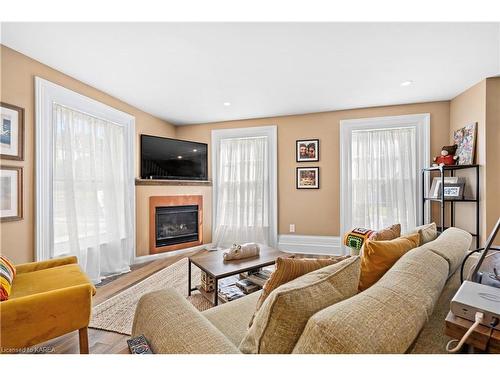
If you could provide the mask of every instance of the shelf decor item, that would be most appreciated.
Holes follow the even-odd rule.
[[[474,164],[475,154],[476,141],[477,127],[477,123],[473,123],[462,128],[454,132],[454,141],[457,146],[458,165],[470,165]]]
[[[297,167],[296,178],[296,189],[319,189],[319,167]]]
[[[20,167],[0,166],[0,222],[22,220],[22,168]]]
[[[0,158],[5,159],[23,161],[24,127],[24,109],[19,107],[2,102],[0,102],[0,127]]]
[[[464,182],[457,182],[459,183],[446,184],[445,182],[444,191],[444,197],[445,199],[456,200],[463,200],[464,198],[464,188],[465,186]],[[441,195],[441,189],[438,189],[438,196],[440,199]]]
[[[306,140],[296,140],[296,162],[315,162],[319,161],[319,139],[310,139]]]

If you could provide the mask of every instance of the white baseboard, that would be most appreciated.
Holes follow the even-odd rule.
[[[132,264],[138,264],[155,260],[159,259],[166,258],[177,255],[181,255],[185,253],[212,247],[212,243],[207,243],[209,244],[204,244],[197,246],[179,250],[162,253],[140,256],[135,256]]]
[[[278,244],[279,249],[285,252],[290,252],[304,254],[327,255],[343,255],[344,253],[341,244],[340,237],[332,236],[294,235],[284,234],[279,235]]]

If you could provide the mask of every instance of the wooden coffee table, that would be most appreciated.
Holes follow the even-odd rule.
[[[277,257],[288,257],[292,255],[271,247],[262,247],[259,256],[238,260],[233,260],[224,262],[223,257],[223,250],[219,250],[195,255],[188,258],[188,296],[192,291],[199,290],[207,298],[211,299],[211,293],[204,292],[201,287],[192,287],[191,282],[191,268],[193,264],[209,275],[211,277],[215,279],[215,282],[212,302],[214,306],[218,306],[218,280],[249,271],[253,271],[274,264]]]

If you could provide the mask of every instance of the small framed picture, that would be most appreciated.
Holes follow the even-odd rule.
[[[297,167],[296,178],[296,189],[319,189],[319,167]]]
[[[296,140],[296,162],[310,162],[319,161],[319,139],[311,139],[307,140]]]
[[[444,197],[446,201],[446,199],[453,200],[459,200],[464,199],[464,188],[465,184],[463,182],[459,182],[457,183],[453,183],[445,184],[444,189]],[[438,195],[438,197],[441,197],[441,190],[439,190]]]
[[[23,160],[24,115],[24,109],[16,106],[1,102],[0,103],[0,124],[1,128],[0,137],[0,158],[11,160]]]
[[[431,189],[430,187],[428,198],[436,198],[440,197],[441,183],[441,178],[439,177],[434,177],[432,182]],[[444,182],[445,182],[445,186],[449,184],[454,184],[459,182],[459,178],[457,177],[445,177]]]
[[[0,166],[0,222],[21,220],[23,215],[22,214],[22,168],[18,167]]]

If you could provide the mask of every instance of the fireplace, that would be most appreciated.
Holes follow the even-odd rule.
[[[194,241],[198,241],[198,205],[184,205],[182,206],[176,206],[156,207],[156,218],[155,222],[156,228],[156,247],[160,247]]]
[[[202,244],[202,196],[163,196],[161,197],[150,197],[150,253],[152,254],[196,246]]]

